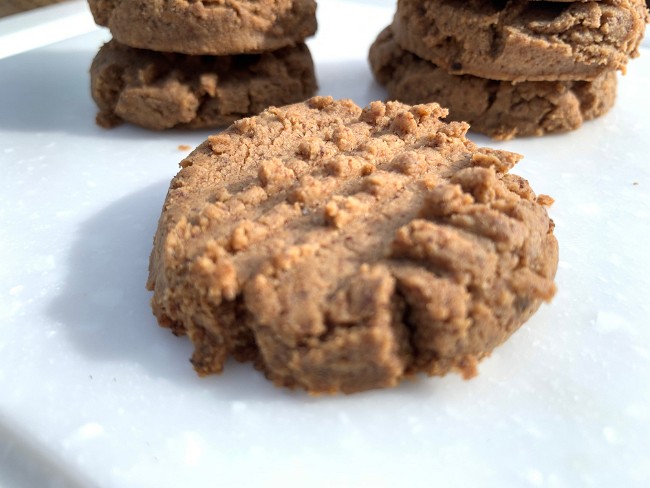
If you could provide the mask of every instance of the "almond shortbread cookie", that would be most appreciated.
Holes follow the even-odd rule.
[[[489,79],[514,81],[579,80],[593,81],[605,72],[618,69],[624,70],[629,57],[636,57],[649,15],[642,0],[609,0],[578,2],[558,2],[515,0],[399,0],[392,31],[401,47],[434,63],[451,74],[468,74]]]
[[[222,133],[211,137],[181,162],[182,169],[172,181],[159,222],[150,261],[149,289],[154,291],[151,305],[159,323],[179,334],[186,333],[196,347],[191,361],[199,374],[220,373],[228,356],[252,361],[277,385],[303,388],[311,392],[352,392],[396,385],[405,377],[420,372],[438,376],[457,369],[467,378],[475,374],[477,362],[505,340],[545,302],[554,296],[558,249],[551,222],[543,205],[550,197],[537,198],[525,180],[507,172],[521,156],[477,146],[465,137],[468,124],[442,121],[448,112],[437,104],[410,106],[394,102],[373,102],[363,110],[350,101],[318,97],[304,103],[269,109],[255,117],[239,120]]]
[[[503,140],[518,136],[536,136],[573,130],[581,126],[583,122],[604,114],[613,106],[616,98],[617,79],[614,71],[605,72],[593,81],[551,81],[514,83],[506,81],[490,80],[469,75],[451,75],[432,63],[402,49],[394,39],[391,28],[387,27],[370,47],[369,58],[376,80],[387,87],[390,99],[410,103],[437,102],[451,110],[449,119],[468,122],[474,131],[484,133],[495,139]]]
[[[101,47],[91,66],[91,93],[100,110],[97,120],[100,125],[110,127],[125,121],[147,128],[157,130],[172,128],[206,128],[226,125],[244,116],[256,114],[271,105],[282,105],[303,100],[313,95],[317,88],[311,55],[305,44],[259,54],[224,56],[191,56],[173,53],[163,53],[126,47],[113,40]]]
[[[267,51],[298,44],[315,33],[317,26],[315,13],[316,5],[315,0],[210,0],[198,1],[176,0],[88,0],[96,24],[108,27],[116,40],[131,47],[167,52],[174,52],[196,55],[226,55]]]

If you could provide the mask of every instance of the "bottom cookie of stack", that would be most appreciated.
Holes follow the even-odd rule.
[[[537,136],[574,130],[581,126],[583,122],[603,115],[615,104],[617,80],[614,71],[607,72],[591,82],[581,81],[552,81],[515,83],[486,79],[468,75],[453,75],[431,63],[401,48],[395,40],[391,28],[387,27],[378,37],[370,48],[369,59],[375,78],[388,89],[389,98],[411,104],[436,101],[450,110],[449,120],[468,121],[474,131],[483,133],[495,139],[504,140],[519,136]]]
[[[270,52],[224,56],[195,56],[173,53],[165,53],[127,47],[112,39],[100,49],[91,66],[91,93],[99,109],[96,122],[103,127],[112,127],[125,121],[150,129],[188,128],[193,129],[224,126],[241,117],[258,113],[272,105],[282,105],[303,100],[314,94],[317,86],[312,58],[307,46],[303,44]]]

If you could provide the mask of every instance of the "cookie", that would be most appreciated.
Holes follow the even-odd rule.
[[[317,88],[313,64],[309,49],[303,44],[260,54],[225,56],[192,56],[143,50],[127,47],[112,39],[100,49],[91,66],[91,93],[100,110],[96,120],[101,126],[110,127],[125,121],[147,128],[157,130],[172,128],[203,128],[224,126],[241,117],[258,113],[270,105],[282,105],[303,100],[314,94]]]
[[[116,40],[131,47],[167,52],[190,54],[224,55],[268,51],[298,44],[315,33],[317,25],[315,14],[316,4],[314,0],[222,0],[200,1],[166,0],[88,0],[96,24],[108,27]]]
[[[266,110],[258,116],[237,121],[223,133],[211,137],[181,162],[182,169],[172,181],[161,214],[150,260],[148,289],[153,290],[152,308],[160,324],[188,335],[196,348],[191,361],[199,374],[220,373],[228,356],[252,361],[277,385],[303,388],[310,392],[350,392],[392,386],[416,372],[439,376],[456,369],[468,378],[475,374],[477,362],[501,343],[553,295],[559,249],[544,205],[550,197],[537,198],[525,180],[507,172],[521,157],[512,153],[478,147],[465,137],[468,124],[440,121],[448,112],[437,104],[410,106],[395,102],[373,102],[363,110],[350,101],[317,97],[300,104]]]
[[[474,131],[484,133],[495,139],[505,140],[517,136],[539,136],[545,134],[570,131],[579,127],[585,121],[602,115],[613,106],[616,96],[616,75],[614,71],[605,72],[593,81],[546,81],[513,83],[506,81],[497,81],[466,75],[452,75],[432,63],[402,49],[394,39],[391,28],[387,27],[379,36],[370,48],[369,59],[374,75],[378,82],[386,86],[389,98],[411,104],[436,101],[450,110],[449,120],[467,121]]]
[[[398,42],[403,48],[453,74],[468,74],[489,79],[515,81],[595,80],[607,71],[624,70],[629,57],[636,57],[649,15],[642,0],[608,0],[581,2],[557,2],[514,0],[399,0],[393,24],[393,31]]]

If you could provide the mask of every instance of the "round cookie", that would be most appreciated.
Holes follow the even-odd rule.
[[[258,113],[270,105],[282,105],[303,100],[314,94],[317,88],[312,58],[306,45],[302,44],[267,53],[230,56],[192,56],[143,50],[127,47],[112,39],[100,49],[91,66],[91,93],[100,110],[96,121],[106,128],[125,121],[150,129],[159,130],[175,127],[192,129],[224,126],[241,117]]]
[[[475,374],[477,362],[511,334],[556,292],[553,280],[558,265],[558,249],[551,222],[543,205],[551,198],[537,198],[525,180],[507,172],[521,157],[512,153],[478,147],[466,138],[466,123],[440,121],[448,112],[437,104],[410,106],[395,102],[373,102],[363,110],[350,101],[317,97],[300,104],[266,110],[258,116],[237,121],[225,131],[211,137],[180,163],[182,168],[171,183],[155,235],[147,287],[154,292],[151,304],[159,323],[178,334],[187,333],[196,348],[191,361],[200,375],[221,372],[227,356],[252,361],[277,385],[303,388],[311,392],[352,392],[396,385],[405,377],[419,372],[439,376],[456,369],[468,378]]]
[[[618,69],[624,71],[628,58],[638,56],[638,48],[649,16],[642,0],[609,0],[582,2],[548,2],[520,0],[427,0],[400,0],[393,22],[393,31],[398,42],[403,48],[433,63],[452,74],[468,74],[494,80],[525,81],[584,80],[593,81],[605,72]]]
[[[616,71],[605,72],[592,82],[580,81],[554,81],[513,83],[506,81],[497,81],[466,75],[451,75],[434,64],[404,50],[395,41],[389,26],[378,37],[370,48],[369,59],[374,75],[378,82],[387,87],[389,98],[411,104],[429,102],[436,102],[448,108],[450,112],[449,120],[467,121],[474,131],[484,133],[495,139],[505,140],[518,136],[539,136],[544,134],[570,131],[581,126],[583,122],[602,115],[614,105],[616,94]]]
[[[224,55],[267,51],[298,44],[315,33],[317,25],[315,16],[316,4],[314,0],[222,0],[200,1],[172,0],[88,0],[96,24],[108,27],[116,40],[131,47],[167,52],[190,54]]]

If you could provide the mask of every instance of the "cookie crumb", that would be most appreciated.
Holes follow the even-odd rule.
[[[192,149],[193,148],[189,145],[183,144],[177,146],[177,149],[181,151],[188,151]]]
[[[541,206],[549,207],[553,205],[555,201],[555,199],[554,199],[548,195],[543,194],[539,194],[541,195],[538,195],[536,200],[538,204],[543,205]]]

